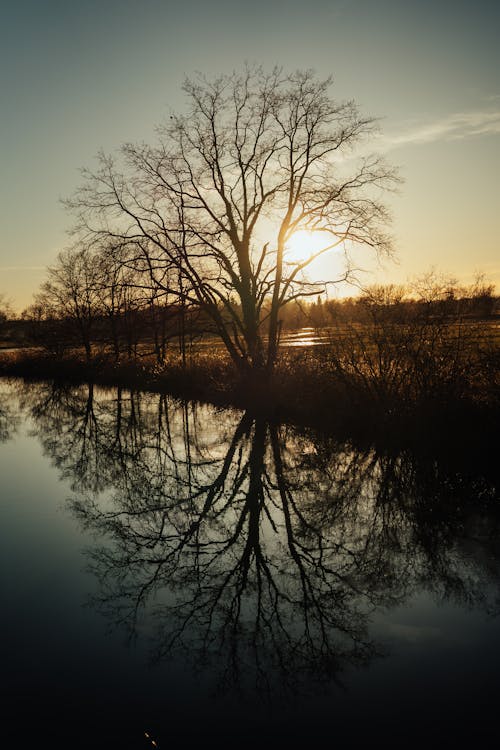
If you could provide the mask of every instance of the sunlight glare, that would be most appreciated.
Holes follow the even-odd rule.
[[[299,230],[293,234],[288,241],[286,246],[287,250],[286,255],[287,262],[294,264],[303,262],[322,249],[331,243],[331,238],[322,232],[306,230]]]

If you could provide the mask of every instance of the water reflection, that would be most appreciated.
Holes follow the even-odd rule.
[[[102,542],[88,554],[90,566],[101,584],[92,604],[131,635],[150,639],[155,660],[181,656],[195,667],[212,672],[219,689],[257,687],[261,693],[303,690],[340,678],[345,666],[366,664],[384,651],[368,634],[372,611],[402,603],[422,588],[444,599],[497,614],[499,609],[499,519],[495,478],[444,465],[431,457],[386,453],[273,425],[251,415],[176,402],[165,396],[117,390],[97,393],[91,385],[76,388],[24,383],[18,392],[22,403],[32,416],[35,434],[72,488],[71,510],[85,528],[94,531]]]
[[[324,345],[328,344],[331,340],[331,334],[328,328],[323,331],[319,331],[316,327],[304,327],[295,331],[285,332],[280,339],[280,346],[283,348],[306,348]]]
[[[17,430],[19,423],[19,415],[13,407],[11,401],[11,397],[9,392],[4,392],[4,389],[0,385],[0,444],[9,441],[13,436]]]

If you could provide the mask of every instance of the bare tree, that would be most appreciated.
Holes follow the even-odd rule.
[[[116,361],[120,359],[121,353],[124,346],[129,357],[133,355],[137,347],[139,334],[137,317],[137,313],[142,303],[140,292],[141,283],[140,274],[127,263],[128,254],[127,248],[107,244],[100,248],[96,248],[94,254],[97,287],[99,291],[100,304],[109,326],[108,336],[111,343]]]
[[[47,279],[42,285],[41,290],[35,297],[35,308],[44,311],[44,317],[68,323],[70,327],[69,335],[84,347],[87,359],[90,359],[92,350],[92,329],[100,308],[99,266],[94,262],[93,254],[85,247],[78,247],[65,250],[58,255],[56,263],[47,269]]]
[[[374,119],[361,117],[354,102],[337,102],[330,97],[331,79],[319,80],[310,71],[287,74],[277,68],[268,74],[258,67],[210,80],[200,76],[183,84],[190,105],[186,114],[173,116],[160,130],[157,145],[124,145],[118,161],[101,153],[97,171],[85,171],[85,183],[67,205],[77,213],[77,228],[86,240],[102,241],[103,236],[127,243],[146,264],[158,284],[184,302],[201,306],[213,321],[234,363],[243,371],[263,370],[270,374],[276,360],[282,307],[293,298],[320,292],[327,280],[308,279],[306,271],[316,257],[340,247],[345,253],[347,274],[352,247],[363,246],[384,252],[391,247],[386,231],[388,217],[378,191],[393,186],[396,174],[375,155],[355,157],[354,148],[374,131]],[[324,245],[303,259],[294,261],[287,249],[291,238],[300,229],[323,233]],[[170,289],[165,272],[169,267],[178,271],[176,285]]]
[[[9,302],[4,295],[0,293],[0,327],[3,326],[12,315],[12,310]]]

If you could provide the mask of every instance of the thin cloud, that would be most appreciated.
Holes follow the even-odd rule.
[[[404,145],[413,145],[426,144],[446,140],[458,140],[476,136],[493,135],[500,134],[500,110],[491,111],[480,111],[455,113],[435,121],[414,126],[402,132],[381,136],[382,144],[388,149]]]

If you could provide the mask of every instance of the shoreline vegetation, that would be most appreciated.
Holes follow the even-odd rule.
[[[200,315],[192,316],[183,307],[157,305],[113,317],[95,314],[87,328],[76,317],[26,314],[15,320],[4,320],[0,328],[0,376],[52,380],[62,383],[94,383],[102,386],[161,392],[180,398],[245,409],[274,422],[288,422],[303,428],[314,428],[343,438],[401,449],[455,450],[489,454],[495,443],[500,414],[500,309],[493,285],[481,281],[470,290],[438,284],[433,276],[425,293],[411,297],[403,287],[372,287],[361,297],[337,301],[293,303],[285,310],[278,355],[272,372],[254,367],[245,371],[239,368]]]
[[[495,443],[500,414],[499,364],[500,356],[497,322],[473,321],[466,324],[396,325],[385,322],[381,325],[343,328],[341,333],[328,329],[329,342],[307,348],[282,348],[271,379],[253,371],[246,376],[239,372],[223,350],[197,351],[187,357],[175,352],[168,353],[161,362],[147,352],[115,359],[111,350],[97,347],[90,359],[82,348],[66,349],[62,355],[35,347],[0,352],[0,376],[74,384],[89,382],[97,385],[168,393],[173,397],[244,409],[276,422],[287,422],[303,428],[312,428],[358,441],[380,443],[400,449],[413,448],[424,449],[490,451]]]

